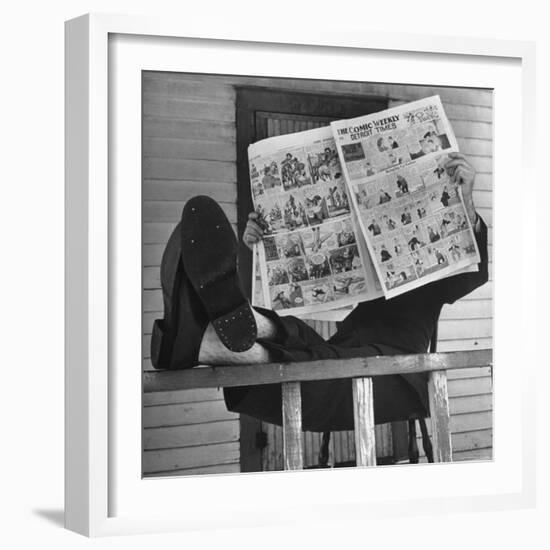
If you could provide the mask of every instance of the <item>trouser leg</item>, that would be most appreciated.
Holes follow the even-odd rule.
[[[262,340],[261,343],[269,352],[274,361],[289,362],[373,356],[388,353],[387,347],[384,351],[374,344],[361,344],[353,335],[349,336],[338,334],[327,342],[315,331],[301,320],[291,317],[279,318],[276,313],[266,310],[258,310],[272,320],[277,328],[276,336],[270,340]],[[302,382],[301,386],[302,400],[302,422],[304,430],[312,431],[343,430],[353,429],[353,407],[351,385],[351,380],[347,379]],[[375,421],[379,423],[406,419],[412,414],[424,416],[426,409],[417,392],[402,376],[375,376],[373,380]],[[230,388],[224,389],[224,396],[229,410],[244,413],[270,423],[281,424],[281,388],[278,383],[258,386]]]

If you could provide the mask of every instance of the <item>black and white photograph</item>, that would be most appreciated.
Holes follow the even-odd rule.
[[[550,106],[550,43],[546,3],[533,0],[510,6],[494,0],[445,4],[438,0],[328,3],[311,0],[259,4],[251,0],[195,2],[109,0],[41,2],[6,2],[2,14],[2,134],[3,368],[2,539],[7,550],[151,549],[315,549],[375,547],[415,550],[436,544],[450,550],[540,548],[548,538],[550,429],[548,341],[547,225],[550,188],[545,164]]]
[[[491,366],[472,363],[471,354],[492,351],[492,91],[481,89],[145,71],[143,75],[143,364],[147,373],[187,370],[190,376],[197,367],[263,366],[321,361],[330,369],[332,359],[455,352],[465,367],[446,370],[446,406],[436,410],[429,396],[430,372],[373,377],[373,456],[367,459],[357,449],[359,420],[354,415],[353,378],[303,381],[300,385],[301,409],[292,448],[282,426],[289,387],[277,382],[258,386],[248,381],[223,388],[174,388],[168,392],[146,392],[143,397],[143,477],[186,476],[315,469],[493,460],[493,394]],[[328,126],[331,122],[370,116],[394,107],[418,123],[413,133],[391,128],[396,114],[387,114],[374,135],[342,146],[342,163],[337,148],[322,143],[249,160],[246,149],[254,143]],[[367,287],[357,240],[368,251],[362,232],[353,228],[349,214],[362,219],[368,238],[374,239],[373,261],[382,264],[381,273],[373,274],[379,294],[365,299]],[[257,307],[251,296],[251,250],[263,246],[271,308]],[[338,322],[284,315],[286,309],[307,306],[311,312],[330,310],[341,296],[357,297],[353,309]],[[438,95],[457,140],[451,145],[444,126],[425,109],[407,110],[407,104]],[[433,440],[434,421],[446,422],[447,442]],[[472,269],[438,278],[438,272],[468,264]],[[357,187],[353,193],[340,164],[345,165]],[[385,298],[384,292],[400,292],[395,297]],[[437,278],[422,284],[427,275]]]

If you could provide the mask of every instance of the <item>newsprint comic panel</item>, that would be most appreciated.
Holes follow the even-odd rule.
[[[372,299],[383,295],[352,208],[331,129],[327,127],[265,139],[249,146],[248,151],[253,202],[258,220],[266,235],[258,247],[259,278],[252,278],[261,285],[264,305],[283,315],[292,315],[313,318],[315,312],[346,308],[348,313],[357,302]]]
[[[479,253],[470,222],[459,190],[450,180],[443,167],[448,153],[458,151],[457,141],[437,95],[370,115],[331,123],[346,180],[350,190],[350,199],[358,213],[359,223],[386,298],[390,298],[479,263]]]
[[[253,263],[252,270],[253,274],[252,281],[252,305],[259,307],[266,307],[266,301],[264,295],[264,289],[260,266],[259,249],[258,245],[254,245],[253,256]],[[310,320],[339,322],[344,320],[347,316],[354,308],[356,303],[348,306],[338,307],[336,309],[312,311],[302,316]],[[377,280],[377,286],[380,290],[381,288]],[[372,269],[374,273],[374,266]]]

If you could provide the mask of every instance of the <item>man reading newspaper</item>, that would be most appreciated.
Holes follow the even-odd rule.
[[[435,281],[390,299],[381,298],[361,303],[346,317],[333,337],[326,341],[303,321],[293,316],[280,317],[275,311],[251,306],[241,289],[237,268],[237,243],[230,225],[220,207],[209,197],[196,197],[186,203],[181,220],[170,238],[162,260],[161,273],[165,310],[165,319],[156,321],[153,331],[151,356],[155,368],[168,369],[189,368],[199,364],[217,365],[258,364],[277,361],[286,362],[426,352],[443,305],[453,303],[488,281],[487,227],[475,210],[472,193],[476,173],[465,156],[459,153],[449,153],[444,167],[453,185],[461,188],[467,214],[473,226],[481,260],[477,272],[464,272]],[[353,429],[353,412],[351,379],[302,382],[303,429],[311,431],[345,430]],[[380,376],[374,378],[374,410],[376,423],[428,416],[427,376],[420,374]],[[281,424],[281,385],[229,388],[223,390],[228,410],[244,413],[270,423]],[[263,238],[263,229],[257,222],[257,213],[251,213],[243,237],[244,244],[251,247]]]

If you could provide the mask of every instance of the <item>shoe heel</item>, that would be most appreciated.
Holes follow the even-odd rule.
[[[243,352],[251,348],[255,342],[257,337],[257,326],[250,304],[246,302],[227,314],[218,317],[211,322],[218,336],[224,345],[230,350],[236,352]]]
[[[173,345],[173,340],[166,328],[166,324],[164,319],[158,319],[154,321],[152,332],[150,351],[151,361],[155,369],[169,369]]]

